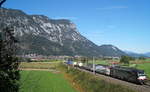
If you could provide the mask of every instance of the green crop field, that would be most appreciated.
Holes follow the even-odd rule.
[[[19,92],[77,92],[69,83],[68,81],[64,79],[63,75],[59,73],[53,73],[46,71],[22,71],[20,72],[21,76],[20,83],[21,86]]]
[[[144,61],[150,61],[150,58],[149,58]]]

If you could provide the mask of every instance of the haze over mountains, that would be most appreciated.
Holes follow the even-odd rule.
[[[91,41],[86,38],[79,33],[77,27],[76,29],[76,25],[69,20],[63,19],[56,20],[52,19],[49,19],[48,17],[41,15],[28,15],[25,13],[19,10],[1,8],[0,11],[0,25],[4,24],[6,25],[10,25],[15,27],[15,34],[16,38],[18,38],[20,42],[19,50],[18,54],[22,55],[23,54],[29,54],[48,55],[61,55],[76,56],[74,55],[83,56],[112,56],[119,57],[117,56],[127,55],[127,54],[116,47],[112,45],[105,45],[99,46],[95,44]]]
[[[150,52],[148,53],[137,53],[129,51],[123,51],[126,53],[130,56],[135,57],[150,57]]]
[[[150,57],[150,52],[144,54],[149,57]]]

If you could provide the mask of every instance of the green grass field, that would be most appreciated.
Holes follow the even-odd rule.
[[[149,58],[144,61],[150,61],[150,58]]]
[[[111,61],[107,60],[95,60],[94,63],[97,64],[109,65],[109,62]],[[92,64],[94,62],[92,60],[87,62],[90,63]]]
[[[77,92],[67,80],[65,80],[63,74],[58,73],[54,73],[47,71],[21,71],[21,76],[20,85],[21,83],[20,91],[18,92]],[[28,63],[26,62],[22,62],[19,67],[25,69],[27,68],[32,69],[46,69],[55,70],[59,70],[58,65],[60,63],[50,62],[32,62]],[[132,67],[136,67],[136,68],[145,70],[146,73],[149,78],[150,78],[150,63],[143,63],[141,64],[132,64],[131,63]],[[94,63],[98,64],[102,64],[109,65],[111,61],[109,60],[98,60]],[[111,90],[114,88],[110,89]],[[118,92],[120,91],[115,91]],[[149,61],[148,59],[147,61]]]
[[[143,69],[148,77],[150,78],[150,63],[146,63],[142,64],[137,64],[137,68],[139,69]]]
[[[58,63],[59,62],[21,62],[19,66],[19,68],[25,68],[38,69],[55,69],[57,67]]]
[[[21,83],[20,91],[18,92],[77,92],[69,83],[67,80],[65,80],[62,74],[52,73],[51,73],[47,71],[22,71],[20,72],[21,76],[20,85]]]

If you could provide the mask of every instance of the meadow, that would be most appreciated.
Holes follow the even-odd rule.
[[[137,64],[136,68],[137,67],[139,69],[141,69],[145,71],[146,75],[150,78],[150,63],[146,63],[142,64]]]
[[[64,76],[62,74],[58,73],[52,73],[48,71],[20,71],[21,77],[20,82],[20,86],[21,84],[19,92],[77,92],[70,84],[67,80],[65,80]]]
[[[57,66],[59,62],[21,62],[19,66],[19,68],[23,68],[23,69],[27,68],[34,69],[56,69]]]
[[[111,64],[112,60],[107,60],[97,59],[99,60],[94,60],[94,63],[97,64],[110,65],[110,62]],[[88,63],[93,64],[93,61],[91,60],[89,61],[88,62]]]
[[[20,83],[21,84],[20,91],[18,92],[77,92],[77,90],[85,90],[82,92],[100,92],[97,90],[101,90],[103,92],[119,92],[123,89],[124,91],[122,92],[132,92],[132,91],[123,87],[118,85],[114,85],[106,82],[100,79],[96,79],[92,76],[83,72],[78,71],[70,69],[69,71],[65,68],[60,68],[60,62],[21,62],[19,68],[24,69],[41,69],[54,70],[54,71],[33,71],[24,71],[24,70],[20,72],[21,76]],[[146,73],[149,77],[150,79],[150,65],[149,60],[144,60],[146,61],[136,61],[139,63],[131,63],[130,66],[135,67],[139,69],[145,70]],[[112,61],[113,60],[97,60],[96,59],[95,64],[101,64],[110,65]],[[65,77],[67,75],[69,75],[69,80]],[[59,73],[55,72],[55,69],[57,71],[59,70],[60,72]],[[73,85],[73,83],[77,84],[78,85]],[[76,88],[76,86],[80,88],[81,89]],[[64,75],[64,71],[65,73],[66,71],[65,76]],[[89,62],[92,63],[92,61]],[[143,63],[144,62],[146,63]]]

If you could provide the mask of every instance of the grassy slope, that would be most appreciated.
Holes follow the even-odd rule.
[[[19,92],[76,92],[78,91],[74,91],[76,90],[72,88],[68,81],[65,80],[62,74],[56,74],[45,71],[21,71],[21,84],[22,84]]]
[[[62,65],[63,66],[60,66],[62,71],[65,71],[66,75],[70,76],[70,77],[73,83],[74,82],[76,87],[76,85],[79,85],[83,88],[80,88],[84,91],[82,92],[135,92],[127,88],[120,85],[117,85],[109,83],[99,78],[98,78],[91,74],[85,72],[79,71],[81,70],[75,69],[70,67],[68,71],[68,68],[66,66]]]

